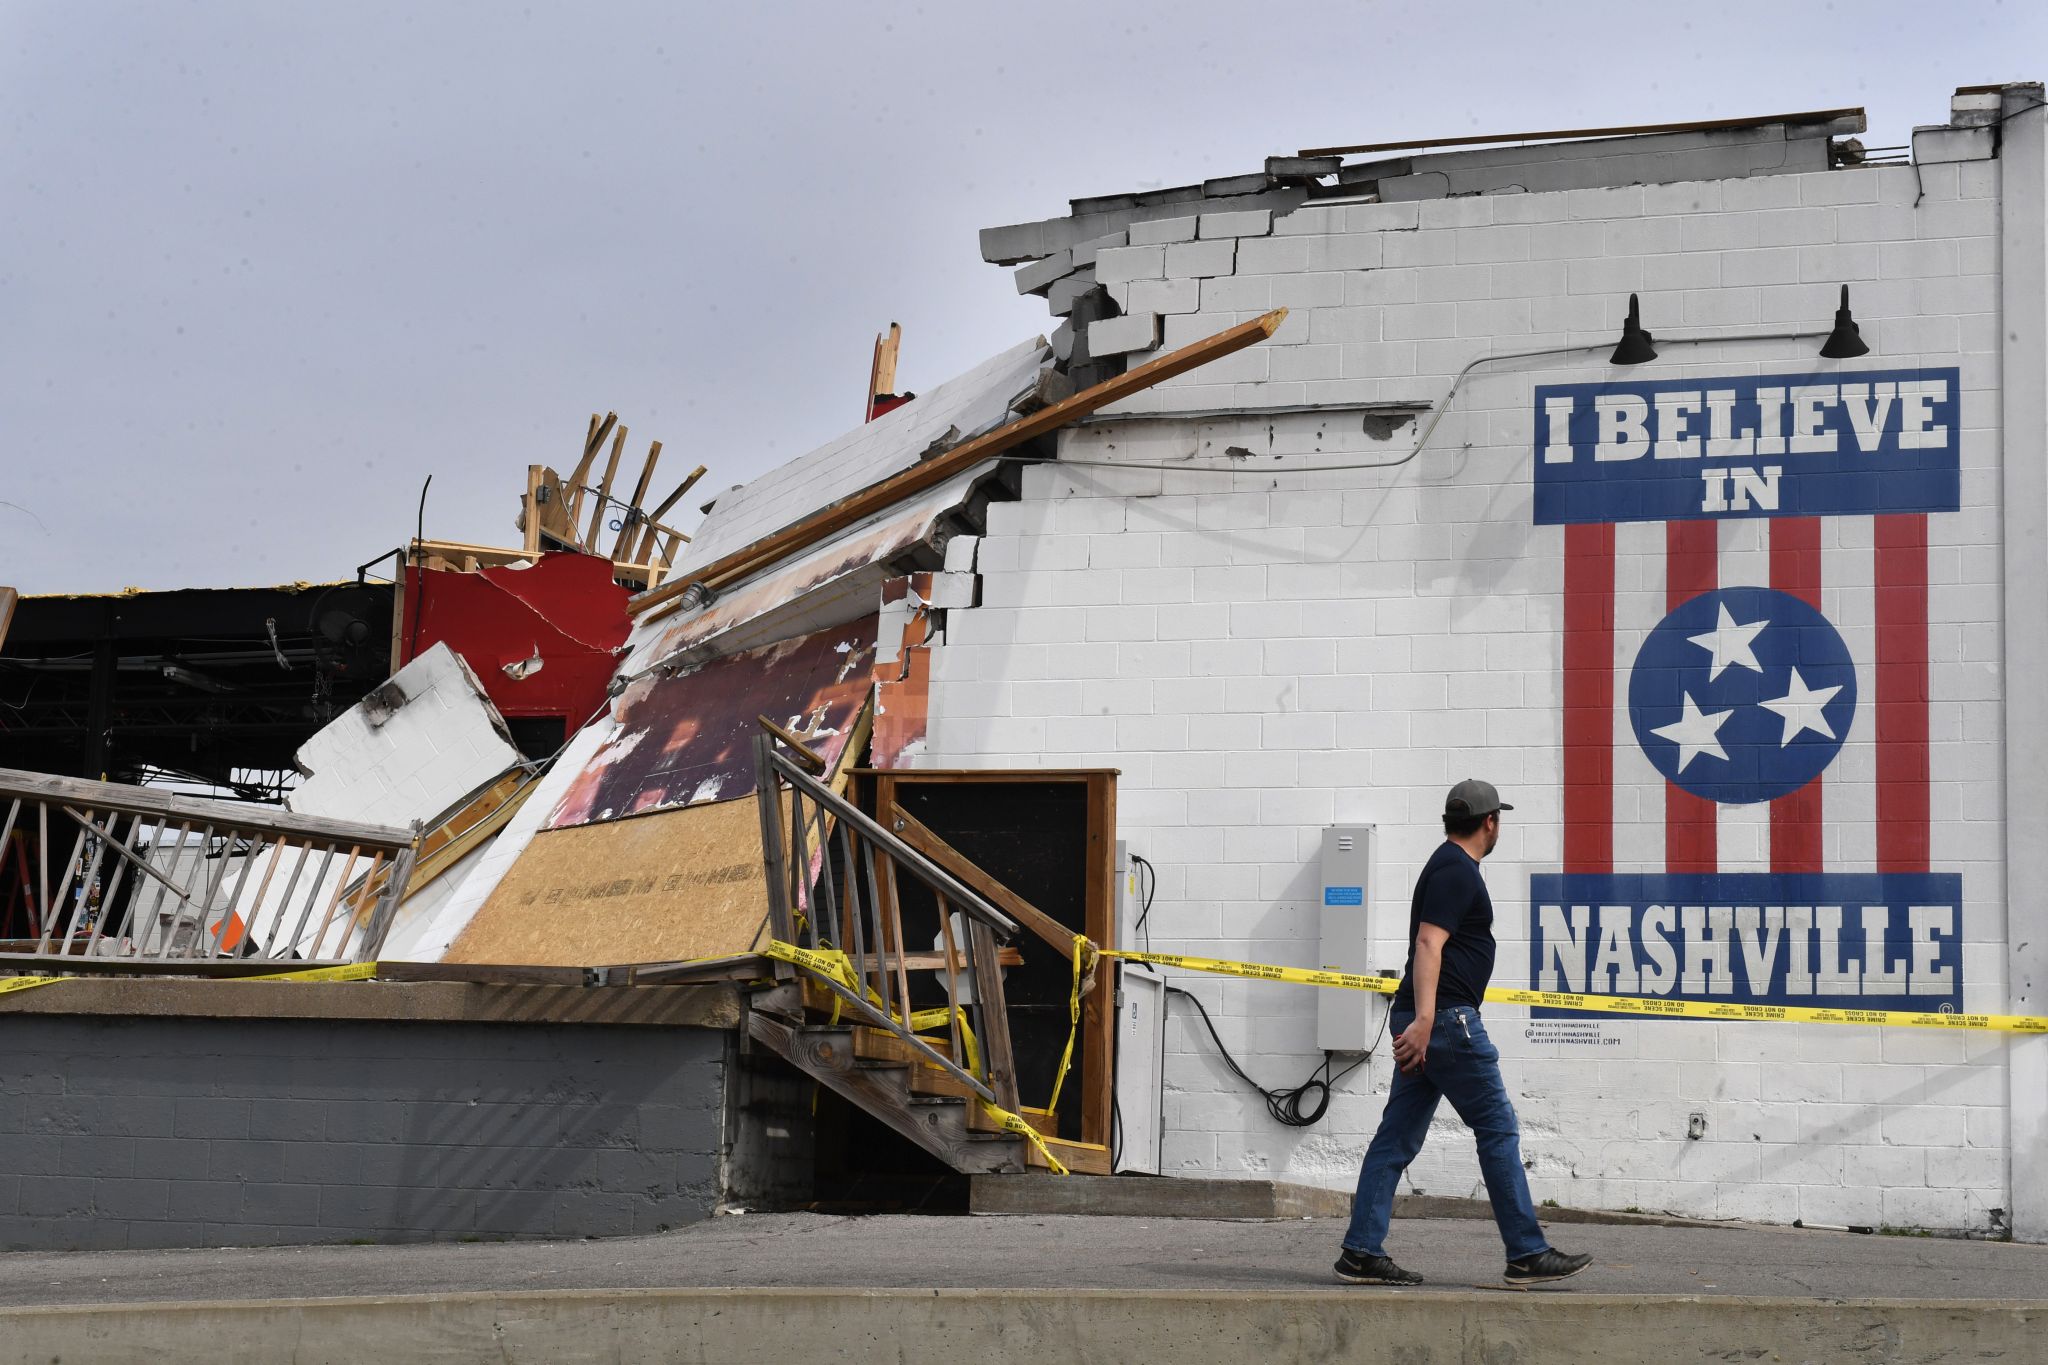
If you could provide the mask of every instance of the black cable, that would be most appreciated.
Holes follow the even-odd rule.
[[[1242,1068],[1223,1042],[1206,1008],[1198,997],[1181,987],[1167,985],[1167,992],[1184,996],[1196,1006],[1224,1062],[1236,1076],[1264,1096],[1269,1114],[1277,1123],[1290,1127],[1308,1127],[1321,1120],[1331,1103],[1334,1086],[1371,1060],[1386,1027],[1386,1013],[1382,1014],[1380,1034],[1358,1059],[1342,1070],[1331,1074],[1337,1052],[1325,1049],[1323,1063],[1299,1085],[1288,1089],[1269,1090],[1258,1083]],[[1309,1096],[1317,1095],[1313,1107],[1309,1107]]]
[[[1145,951],[1149,953],[1151,948],[1147,924],[1158,882],[1156,867],[1141,855],[1131,854],[1130,860],[1134,867],[1140,869],[1143,875],[1139,884],[1140,910],[1134,928],[1142,937]]]

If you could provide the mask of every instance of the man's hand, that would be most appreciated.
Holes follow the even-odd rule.
[[[1428,1018],[1419,1016],[1393,1040],[1393,1056],[1401,1072],[1412,1073],[1421,1071],[1426,1063],[1426,1056],[1432,1031],[1432,1023]]]

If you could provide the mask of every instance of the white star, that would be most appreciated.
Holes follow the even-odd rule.
[[[1756,636],[1769,624],[1767,620],[1744,624],[1736,623],[1726,605],[1720,604],[1717,627],[1711,632],[1688,637],[1690,642],[1708,650],[1713,657],[1708,681],[1713,681],[1729,665],[1738,665],[1760,673],[1764,671],[1754,655],[1753,644]]]
[[[1704,714],[1689,693],[1682,692],[1682,712],[1680,720],[1666,726],[1653,729],[1651,733],[1674,742],[1679,748],[1678,772],[1683,773],[1691,761],[1702,754],[1725,762],[1728,758],[1717,737],[1718,730],[1732,713],[1732,709]]]
[[[1790,673],[1786,695],[1774,700],[1762,700],[1759,704],[1783,717],[1785,726],[1780,748],[1787,746],[1804,731],[1811,730],[1831,740],[1836,737],[1824,714],[1824,707],[1843,689],[1840,685],[1818,689],[1808,688],[1794,667]]]

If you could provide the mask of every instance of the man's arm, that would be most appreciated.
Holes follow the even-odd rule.
[[[1439,925],[1425,922],[1419,926],[1414,949],[1412,974],[1410,978],[1416,1013],[1415,1019],[1393,1042],[1396,1064],[1404,1071],[1417,1071],[1423,1067],[1433,1026],[1443,947],[1448,940],[1449,931]]]

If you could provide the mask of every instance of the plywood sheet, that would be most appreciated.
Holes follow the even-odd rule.
[[[442,959],[449,963],[585,966],[688,959],[748,952],[766,942],[768,913],[757,802],[731,800],[604,823],[539,831]]]

